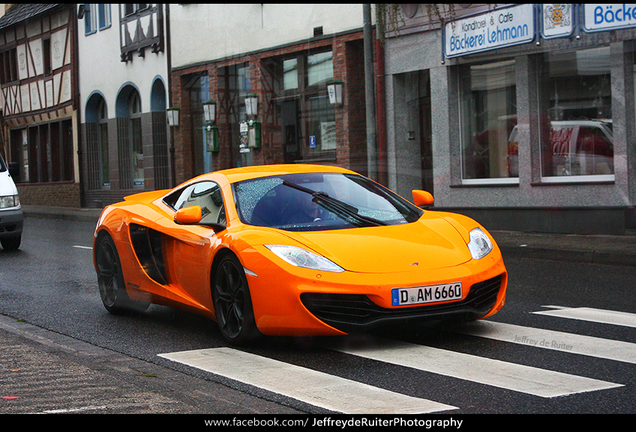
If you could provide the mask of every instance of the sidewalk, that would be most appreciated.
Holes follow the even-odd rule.
[[[544,233],[527,233],[491,230],[492,235],[502,250],[504,257],[524,257],[586,263],[636,266],[636,235],[613,236],[607,235],[579,235]],[[44,218],[55,218],[72,221],[96,222],[101,213],[101,209],[74,208],[24,205],[23,209],[25,217]]]

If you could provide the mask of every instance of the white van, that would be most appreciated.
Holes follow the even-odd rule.
[[[23,214],[20,203],[17,189],[4,160],[0,157],[0,242],[5,250],[14,250],[18,249],[20,245],[23,226]]]

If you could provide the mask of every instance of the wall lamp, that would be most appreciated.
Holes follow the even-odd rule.
[[[255,94],[248,94],[245,99],[246,113],[247,115],[252,116],[257,116],[258,112],[258,96]]]
[[[181,110],[177,107],[173,107],[166,110],[168,123],[170,127],[178,127],[179,125],[179,110]]]
[[[330,103],[333,105],[341,105],[343,102],[343,89],[344,83],[340,80],[334,80],[327,83],[327,87]]]
[[[203,104],[204,116],[205,121],[208,122],[215,122],[216,118],[216,101],[215,103],[214,99]]]
[[[203,104],[204,120],[208,123],[205,129],[206,133],[206,147],[207,151],[218,152],[219,150],[219,138],[218,127],[212,124],[216,119],[216,103],[213,99]]]

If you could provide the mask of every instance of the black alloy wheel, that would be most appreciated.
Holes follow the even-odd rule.
[[[241,344],[252,340],[258,337],[260,333],[257,328],[255,323],[248,283],[242,266],[239,260],[232,254],[227,254],[221,258],[216,270],[213,283],[213,296],[216,319],[222,334],[225,339],[235,344]]]
[[[101,299],[104,306],[111,314],[120,314],[128,312],[132,310],[142,311],[146,309],[149,304],[145,302],[134,302],[129,298],[125,288],[125,284],[121,264],[114,241],[108,234],[103,234],[98,240],[96,247],[96,262],[99,290]]]

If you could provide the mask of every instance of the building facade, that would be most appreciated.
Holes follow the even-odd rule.
[[[78,50],[80,58],[79,75],[81,125],[81,142],[84,206],[99,207],[122,200],[124,196],[144,191],[171,187],[170,140],[166,117],[169,98],[168,50],[166,38],[166,6],[157,4],[82,4],[74,6],[78,9],[79,28],[78,35]]]
[[[388,33],[385,53],[389,172],[389,185],[406,197],[411,189],[427,189],[435,194],[436,207],[471,215],[490,228],[528,231],[621,234],[636,227],[636,131],[634,102],[636,18],[628,5],[589,4],[546,5],[523,4],[495,8],[484,5],[439,5],[436,11],[429,5],[398,5],[402,21]],[[446,20],[440,22],[437,12]]]
[[[282,4],[185,4],[170,6],[171,23],[173,104],[180,112],[180,125],[173,128],[175,141],[175,170],[177,183],[195,175],[218,169],[249,165],[299,162],[340,165],[364,172],[367,168],[362,5]],[[330,103],[327,85],[333,81],[343,82],[344,98],[341,104]],[[215,120],[205,119],[205,109],[211,105],[215,108]],[[248,96],[256,99],[257,112],[250,114],[251,100]]]
[[[81,206],[80,178],[78,149],[77,56],[76,38],[77,24],[74,5],[58,4],[15,4],[7,8],[0,20],[0,74],[3,152],[6,160],[17,167],[16,181],[22,203],[36,205],[57,205],[77,207]]]

